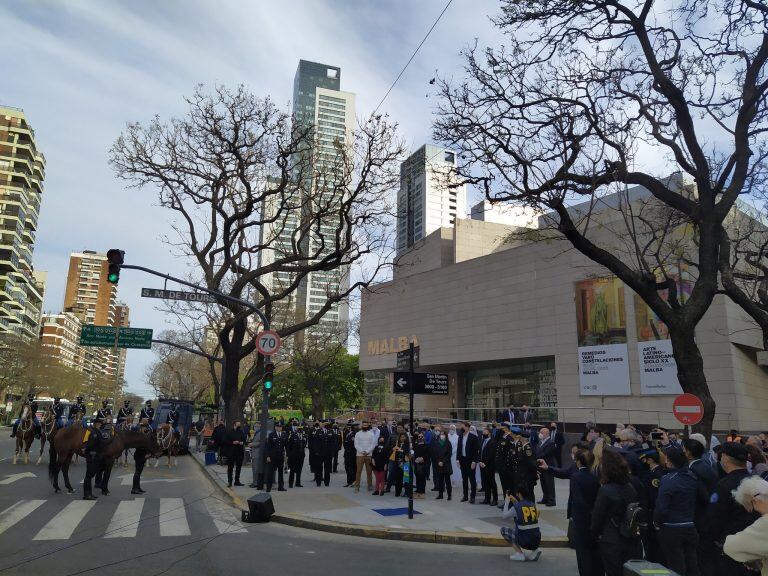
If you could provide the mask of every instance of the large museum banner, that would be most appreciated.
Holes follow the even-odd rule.
[[[605,396],[610,395],[631,395],[630,384],[623,283],[616,278],[600,278],[580,281],[575,284],[575,293],[577,320],[580,391],[581,395]]]

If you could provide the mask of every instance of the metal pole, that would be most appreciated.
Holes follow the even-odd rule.
[[[116,407],[118,400],[118,395],[120,391],[120,356],[118,345],[119,341],[119,335],[120,325],[115,325],[115,331],[114,352],[116,356],[115,389],[115,396],[112,404]]]
[[[414,344],[411,340],[409,347],[409,407],[410,429],[410,436],[411,440],[409,448],[412,449],[416,436],[414,426]],[[413,459],[411,458],[409,464],[408,499],[408,518],[412,520],[414,515],[413,504],[413,484],[414,470]]]

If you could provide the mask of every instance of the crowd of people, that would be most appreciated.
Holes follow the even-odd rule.
[[[454,490],[461,490],[461,503],[496,506],[515,519],[516,529],[501,532],[518,549],[513,560],[537,560],[539,545],[520,546],[522,524],[530,521],[538,533],[536,505],[555,506],[555,477],[570,481],[567,507],[570,545],[575,548],[580,576],[620,576],[626,560],[643,558],[663,565],[683,576],[725,576],[754,574],[756,569],[768,576],[768,442],[765,435],[740,436],[733,430],[721,444],[714,436],[708,441],[700,433],[684,438],[662,428],[646,430],[620,425],[608,432],[590,423],[580,439],[571,445],[565,464],[562,458],[565,436],[556,422],[538,426],[526,410],[501,410],[495,422],[485,424],[416,422],[412,435],[407,422],[351,420],[342,425],[333,421],[276,423],[262,447],[257,427],[250,443],[239,422],[229,432],[221,425],[214,430],[213,441],[228,459],[230,485],[240,485],[240,471],[246,445],[250,446],[254,476],[251,488],[285,491],[284,473],[288,471],[288,488],[301,488],[304,463],[308,456],[310,475],[317,486],[328,485],[342,460],[346,486],[356,493],[364,489],[375,496],[407,497],[412,477],[413,499],[453,500]],[[541,498],[536,502],[534,486],[541,487]]]

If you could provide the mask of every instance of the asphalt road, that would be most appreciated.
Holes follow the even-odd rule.
[[[47,477],[47,455],[42,465],[11,464],[13,445],[7,428],[0,428],[0,575],[54,574],[61,576],[91,574],[159,576],[165,574],[191,576],[255,574],[313,574],[330,571],[369,575],[417,574],[422,575],[468,575],[577,574],[575,556],[571,550],[545,550],[538,563],[515,563],[508,560],[511,550],[398,542],[343,536],[273,524],[240,524],[238,513],[191,459],[179,457],[178,467],[171,470],[163,466],[145,469],[142,484],[147,493],[140,499],[129,494],[132,469],[114,469],[108,497],[100,496],[96,503],[81,501],[84,463],[71,467],[70,477],[78,492],[74,495],[54,494]]]

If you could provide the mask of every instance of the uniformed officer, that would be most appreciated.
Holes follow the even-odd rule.
[[[40,438],[40,423],[36,415],[39,406],[35,400],[35,393],[29,393],[27,399],[23,404],[19,412],[19,416],[15,421],[12,427],[12,433],[10,437],[14,438],[17,432],[18,426],[24,413],[26,407],[29,411],[29,415],[33,422],[35,429],[35,437]]]
[[[130,400],[124,400],[123,406],[119,409],[116,420],[118,427],[122,425],[133,413],[133,409],[130,405]]]
[[[84,490],[83,500],[96,500],[97,498],[92,493],[92,480],[96,475],[100,468],[101,453],[103,446],[103,439],[101,433],[103,419],[97,416],[93,422],[93,429],[87,432],[89,436],[84,450],[87,466],[86,472],[83,484]]]
[[[137,448],[134,450],[135,470],[133,477],[133,484],[131,494],[144,494],[145,492],[140,485],[140,478],[147,459],[147,451],[143,448]]]
[[[298,487],[303,487],[301,483],[301,475],[305,458],[305,452],[307,444],[307,439],[305,433],[298,425],[295,419],[291,421],[291,428],[287,435],[286,445],[287,461],[289,472],[289,488]]]
[[[52,405],[51,410],[54,416],[57,428],[62,428],[65,426],[64,411],[65,408],[63,404],[61,404],[60,397],[55,397]]]
[[[535,455],[533,449],[527,436],[524,437],[522,429],[512,426],[511,431],[516,444],[513,459],[512,473],[513,493],[522,495],[525,500],[535,501],[534,488],[538,479],[538,468]]]
[[[315,480],[318,487],[323,483],[328,487],[330,483],[330,477],[334,450],[336,441],[327,421],[323,421],[321,427],[317,433],[317,440],[316,444],[317,454],[317,466],[315,470]]]
[[[331,431],[334,437],[334,444],[332,460],[332,469],[333,473],[337,473],[338,469],[338,456],[340,451],[342,447],[342,440],[341,433],[335,421],[331,419]]]
[[[265,453],[266,469],[265,475],[266,483],[266,491],[271,492],[275,470],[277,474],[278,491],[285,491],[284,482],[283,470],[285,455],[285,438],[283,432],[282,422],[276,421],[274,426],[274,430],[268,435]]]
[[[653,518],[661,480],[668,470],[660,465],[661,457],[658,449],[654,448],[640,452],[639,458],[646,468],[640,478],[643,488],[640,494],[640,504],[647,513],[649,518]],[[660,562],[662,559],[656,530],[645,530],[642,535],[643,544],[648,561]]]
[[[145,405],[141,410],[139,420],[140,423],[146,420],[149,426],[154,429],[154,417],[155,411],[152,405],[151,400],[146,400]]]
[[[495,466],[499,474],[501,486],[503,494],[502,503],[502,508],[504,499],[510,494],[514,494],[512,477],[516,448],[516,444],[511,432],[511,422],[505,422],[501,424],[501,435],[498,440],[496,449]]]
[[[68,418],[69,425],[71,425],[79,418],[84,418],[86,413],[86,407],[83,401],[83,397],[80,395],[78,395],[74,404],[70,405],[69,409]]]
[[[356,476],[356,449],[354,443],[354,438],[357,431],[357,422],[353,419],[349,419],[343,438],[344,462],[347,483],[344,487],[350,487],[354,485]]]
[[[102,407],[98,409],[97,414],[97,418],[101,418],[103,423],[106,423],[110,421],[112,416],[112,410],[109,405],[108,400],[102,400]]]
[[[320,466],[320,452],[321,436],[322,430],[319,422],[316,421],[311,429],[307,434],[308,438],[309,458],[310,472],[316,475],[318,466]]]
[[[734,500],[732,493],[738,487],[742,480],[750,475],[747,469],[748,452],[744,445],[734,442],[725,442],[717,460],[725,475],[717,484],[715,489],[710,498],[710,503],[704,521],[702,536],[721,549],[726,537],[744,530],[759,518],[759,514],[755,512],[749,512]],[[718,559],[718,566],[712,573],[721,576],[747,576],[755,573],[750,571],[742,564],[721,553]]]
[[[175,435],[179,437],[178,426],[180,417],[177,408],[177,404],[172,404],[170,410],[167,415],[166,419],[166,423],[170,425],[173,430]]]

